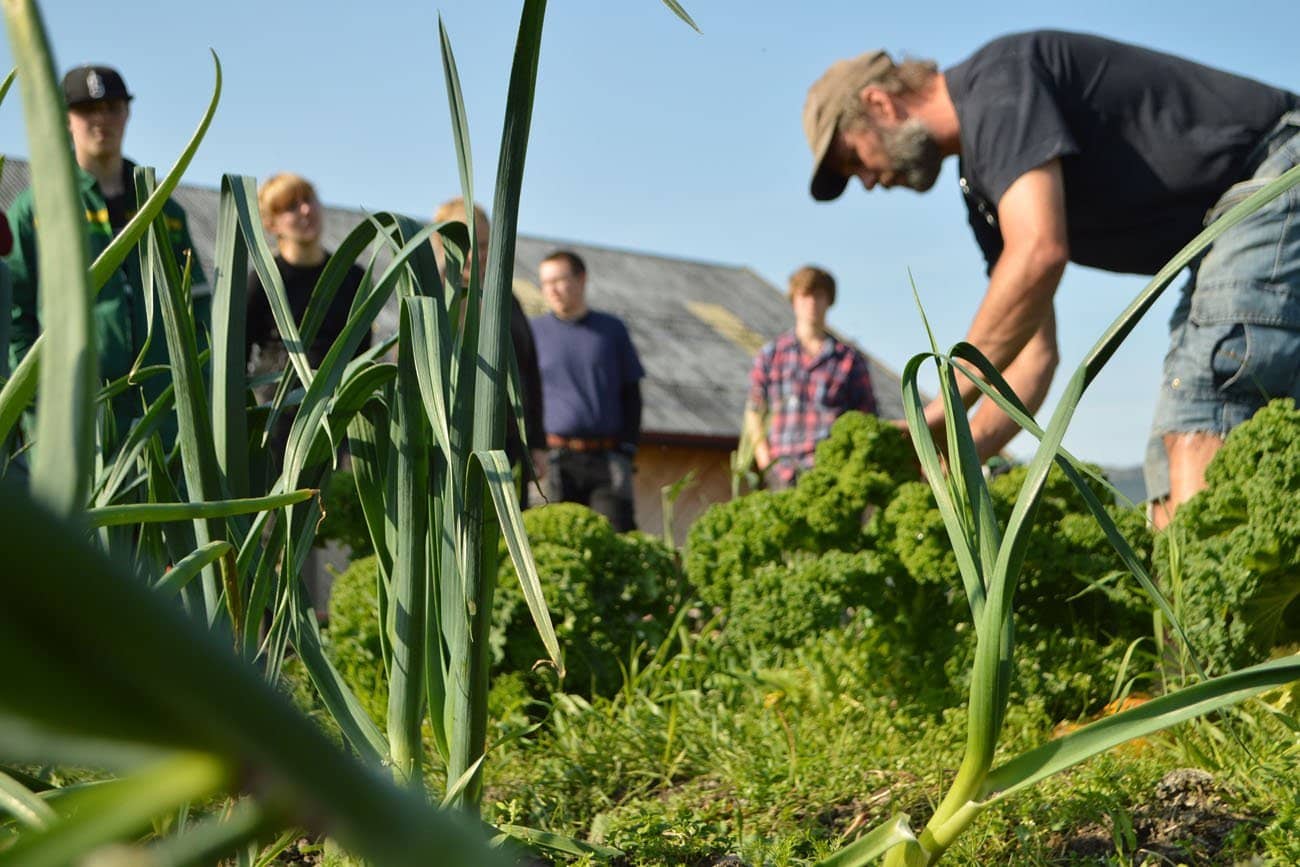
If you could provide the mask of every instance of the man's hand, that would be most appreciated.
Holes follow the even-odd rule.
[[[760,472],[764,471],[772,462],[770,448],[766,435],[767,431],[765,415],[747,404],[742,423],[742,438],[749,438],[753,443],[753,456],[755,464]]]

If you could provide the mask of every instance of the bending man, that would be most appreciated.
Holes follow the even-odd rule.
[[[854,176],[867,188],[905,186],[924,192],[934,184],[944,157],[958,156],[969,221],[989,266],[989,284],[967,336],[1000,371],[1032,411],[1043,404],[1057,361],[1053,295],[1068,261],[1122,273],[1153,274],[1212,219],[1254,189],[1300,161],[1300,96],[1163,53],[1087,35],[1041,30],[998,38],[944,72],[928,61],[893,62],[882,50],[834,64],[809,91],[802,124],[815,159],[810,193],[818,200],[835,199]],[[1147,460],[1148,495],[1168,499],[1169,511],[1156,509],[1157,524],[1204,485],[1205,468],[1228,432],[1273,396],[1300,394],[1300,193],[1293,191],[1228,232],[1194,265],[1171,325],[1171,337]],[[981,456],[993,455],[1016,434],[1015,424],[988,401],[971,418]],[[936,402],[925,413],[932,429],[942,428],[942,406]],[[963,380],[960,390],[968,408],[980,395],[974,384]]]

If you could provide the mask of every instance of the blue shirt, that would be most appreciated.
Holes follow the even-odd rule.
[[[531,320],[542,383],[545,428],[548,433],[566,437],[616,437],[623,428],[622,388],[644,377],[645,373],[624,323],[613,315],[591,310],[578,320],[563,320],[550,313]]]

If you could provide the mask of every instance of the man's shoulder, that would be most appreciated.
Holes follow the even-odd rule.
[[[1094,45],[1100,42],[1112,42],[1096,35],[1071,31],[1052,29],[1033,29],[1005,34],[989,40],[973,51],[965,63],[980,59],[1030,54],[1043,50],[1067,49],[1073,46]]]
[[[841,340],[836,340],[838,351],[842,352],[844,357],[850,359],[851,363],[854,367],[862,367],[869,375],[870,369],[870,359],[866,352],[852,344]]]
[[[779,353],[788,351],[798,343],[798,339],[794,329],[790,329],[779,334],[765,344],[760,351],[760,356],[770,358]]]
[[[587,314],[581,321],[584,327],[600,336],[600,339],[631,344],[631,335],[625,321],[616,314],[594,309],[589,309]]]
[[[170,195],[165,201],[162,209],[164,214],[175,219],[185,220],[186,214],[185,209]],[[138,163],[127,157],[123,157],[123,176],[128,190],[135,190],[134,176]]]
[[[20,215],[28,219],[30,219],[33,210],[34,194],[32,187],[28,186],[19,193],[7,210],[8,214],[16,218]]]
[[[623,319],[617,315],[606,311],[595,309],[589,309],[587,319],[592,326],[615,327],[613,328],[626,330],[626,325]]]
[[[858,348],[847,340],[828,332],[827,336],[831,340],[834,351],[838,353],[847,354],[862,354]]]
[[[551,327],[553,321],[558,321],[556,317],[551,313],[548,312],[529,318],[529,324],[534,330],[543,329],[547,329]]]
[[[1010,33],[990,40],[973,51],[968,57],[945,70],[945,76],[953,99],[959,106],[972,101],[978,103],[1007,96],[1007,89],[1022,86],[1024,81],[1044,75],[1044,69],[1067,65],[1082,55],[1092,57],[1113,49],[1120,44],[1094,35],[1069,31],[1041,29]]]

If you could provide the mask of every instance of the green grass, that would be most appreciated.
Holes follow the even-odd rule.
[[[751,864],[811,864],[897,811],[907,812],[919,823],[927,819],[960,763],[965,737],[964,713],[941,709],[961,694],[921,671],[887,670],[889,648],[864,630],[836,630],[788,655],[779,667],[754,672],[741,660],[729,659],[708,635],[692,637],[685,653],[646,673],[638,687],[613,699],[556,699],[547,724],[535,737],[506,744],[494,754],[486,776],[485,817],[493,821],[522,823],[622,849],[627,864],[711,864],[730,853]],[[1218,813],[1241,817],[1222,852],[1191,829],[1182,847],[1190,864],[1214,850],[1219,864],[1259,855],[1280,864],[1297,863],[1296,734],[1256,702],[1221,721],[1186,724],[1132,746],[1119,748],[991,807],[946,854],[951,864],[1141,863],[1152,824],[1177,828],[1156,789],[1163,776],[1182,767],[1201,767],[1213,774]],[[999,761],[1049,740],[1057,723],[1038,698],[1013,701],[998,750]],[[1253,755],[1249,755],[1226,733],[1229,725]]]

